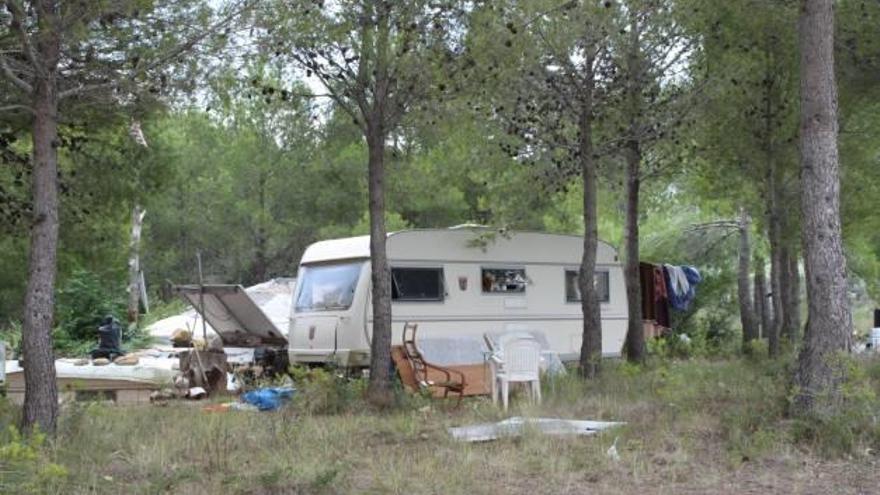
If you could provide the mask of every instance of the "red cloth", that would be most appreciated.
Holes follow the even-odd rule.
[[[669,304],[666,280],[666,277],[664,272],[665,268],[658,266],[654,266],[653,276],[655,289],[655,311],[657,324],[670,329],[671,325],[669,314]]]

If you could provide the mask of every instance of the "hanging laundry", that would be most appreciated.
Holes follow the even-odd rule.
[[[656,320],[659,325],[666,328],[671,328],[671,323],[669,313],[669,301],[668,292],[665,280],[664,269],[660,266],[653,266],[654,296],[654,300]]]
[[[676,266],[668,264],[664,266],[666,277],[667,290],[670,304],[675,309],[681,311],[686,311],[695,297],[696,287],[702,280],[700,273],[696,268],[689,266]]]
[[[641,262],[639,268],[642,302],[642,317],[646,324],[652,326],[651,334],[657,333],[658,335],[670,327],[668,292],[663,267],[659,265]],[[653,329],[656,325],[657,329]]]

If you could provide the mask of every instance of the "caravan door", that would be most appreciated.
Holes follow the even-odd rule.
[[[304,362],[323,362],[329,360],[337,360],[346,356],[348,349],[344,342],[341,325],[351,320],[352,307],[355,302],[355,295],[364,265],[364,261],[344,261],[301,266],[297,293],[295,297],[289,339],[291,343],[291,356],[294,360]]]

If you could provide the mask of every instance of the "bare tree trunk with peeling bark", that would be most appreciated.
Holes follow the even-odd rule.
[[[846,262],[841,234],[837,106],[837,88],[834,69],[834,0],[803,0],[799,25],[801,100],[800,142],[802,183],[803,252],[807,278],[808,321],[794,379],[795,393],[792,405],[794,414],[827,416],[839,412],[843,405],[842,385],[845,378],[845,368],[837,359],[839,354],[848,354],[851,349],[852,319],[847,294]]]
[[[140,309],[140,249],[141,235],[143,222],[146,212],[139,204],[135,204],[132,209],[131,220],[131,228],[129,254],[128,313],[128,322],[130,326],[138,324]]]

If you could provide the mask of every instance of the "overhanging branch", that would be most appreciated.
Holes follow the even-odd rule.
[[[0,112],[5,112],[10,111],[21,110],[26,111],[30,113],[34,112],[33,108],[29,106],[21,104],[11,104],[13,105],[0,106]]]
[[[9,67],[4,56],[0,56],[0,70],[2,70],[4,77],[21,90],[29,94],[33,92],[33,89],[31,85],[16,75]]]

